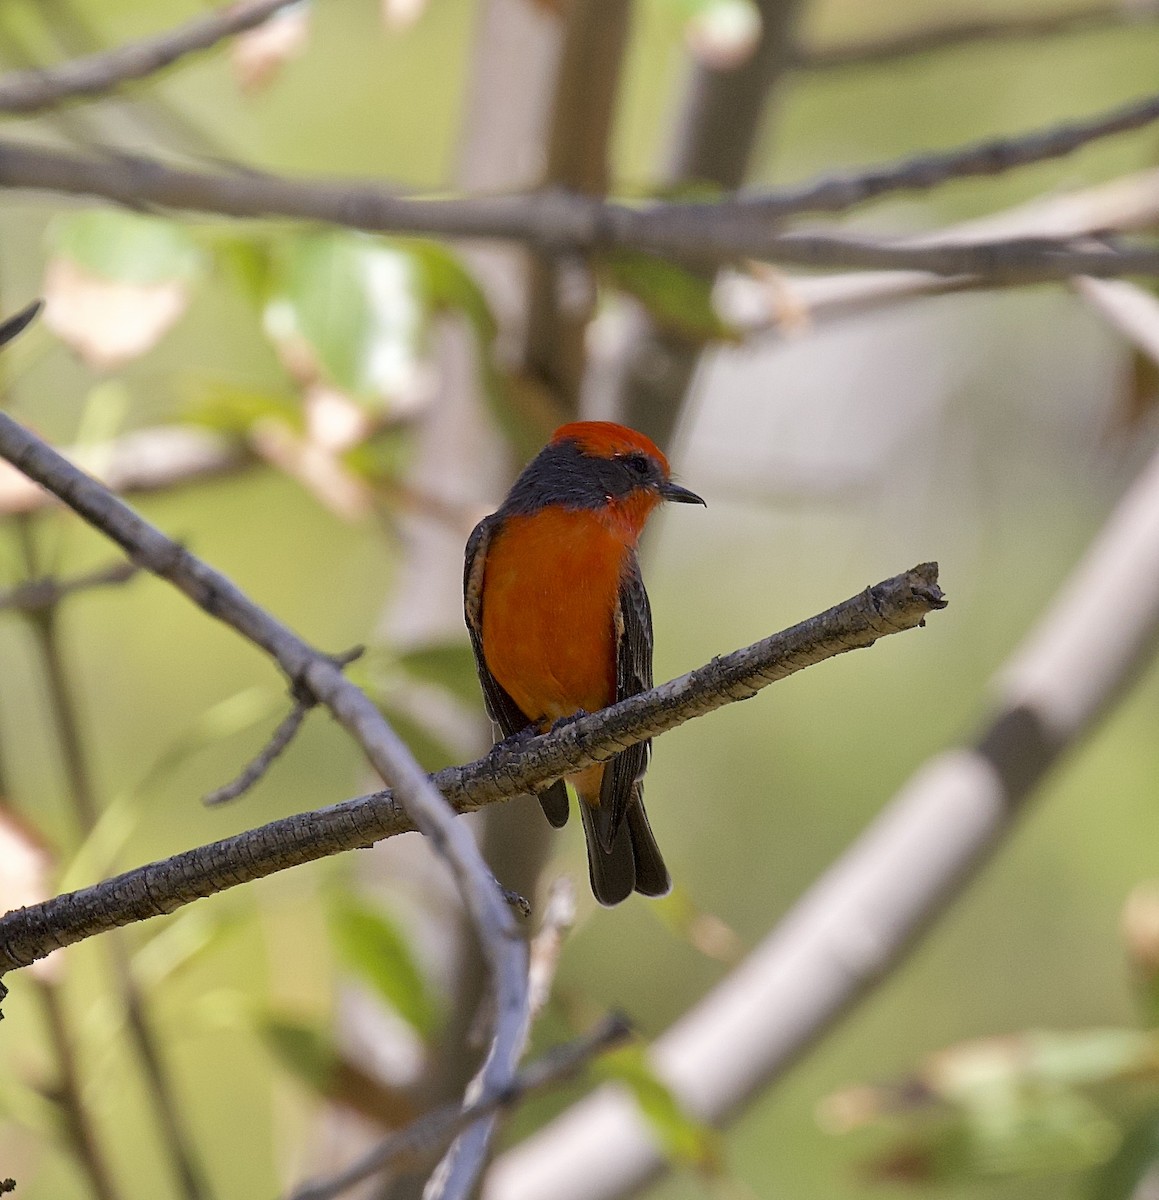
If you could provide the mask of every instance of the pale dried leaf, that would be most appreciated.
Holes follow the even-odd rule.
[[[353,401],[343,392],[318,384],[308,390],[305,400],[305,413],[307,437],[310,442],[332,454],[340,454],[362,443],[373,432],[374,422],[366,409]]]
[[[428,0],[382,0],[381,7],[383,23],[387,29],[396,32],[403,32],[416,24],[427,8]]]
[[[120,282],[94,276],[67,259],[56,258],[48,264],[45,276],[45,324],[93,368],[110,370],[136,358],[154,346],[185,312],[189,297],[188,285],[180,279],[147,284]]]
[[[307,4],[298,4],[281,10],[265,22],[235,38],[231,48],[231,62],[238,85],[243,91],[254,92],[270,84],[286,64],[304,53],[308,45],[310,29],[310,10]]]
[[[188,303],[188,290],[183,282],[173,281],[151,284],[132,284],[107,280],[92,276],[69,261],[61,259],[48,264],[45,280],[46,305],[44,322],[58,336],[80,354],[90,366],[99,369],[112,369],[142,354],[152,347],[182,315]]]
[[[760,13],[750,0],[713,0],[688,21],[685,32],[686,40],[692,54],[704,65],[714,70],[725,71],[737,68],[750,58],[759,43],[762,27]]]
[[[349,471],[329,449],[303,438],[282,421],[275,418],[265,418],[255,423],[250,434],[251,443],[259,456],[299,482],[336,515],[345,520],[357,520],[367,515],[372,508],[372,495],[369,489]]]
[[[0,462],[0,513],[11,514],[34,511],[46,502],[47,493],[17,469],[6,462]]]
[[[1135,886],[1125,904],[1121,920],[1122,933],[1131,961],[1146,978],[1153,978],[1159,975],[1159,881],[1151,880]]]

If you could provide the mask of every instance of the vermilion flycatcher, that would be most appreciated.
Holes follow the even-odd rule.
[[[480,521],[466,544],[465,613],[488,711],[506,738],[530,727],[542,731],[580,711],[592,712],[652,686],[652,623],[635,548],[648,517],[663,500],[704,504],[698,495],[671,482],[668,461],[645,435],[610,422],[577,422],[560,427],[537,457],[524,469],[498,511]],[[594,895],[603,905],[616,905],[634,890],[651,897],[668,893],[671,879],[650,829],[642,801],[642,783],[651,745],[643,741],[598,764],[568,777],[578,795],[587,844],[590,880]],[[557,828],[567,823],[569,808],[565,782],[560,779],[537,795],[548,821]]]

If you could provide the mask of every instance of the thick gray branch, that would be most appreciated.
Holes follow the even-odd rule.
[[[104,94],[126,83],[153,75],[192,53],[207,50],[224,40],[261,24],[296,0],[237,0],[228,6],[156,36],[51,67],[12,72],[0,78],[0,112],[28,114],[45,111],[67,100]]]
[[[1151,96],[1093,118],[847,174],[830,176],[790,189],[702,204],[672,203],[637,207],[561,191],[494,197],[432,199],[400,197],[368,181],[297,181],[256,172],[226,174],[173,167],[140,157],[79,155],[11,142],[0,142],[0,187],[38,189],[95,196],[138,207],[143,203],[169,209],[244,217],[288,217],[380,232],[508,240],[554,250],[631,248],[710,262],[746,257],[814,267],[910,268],[944,274],[982,274],[1010,282],[1088,274],[1154,273],[1159,267],[1159,252],[1149,246],[1122,251],[1042,240],[969,246],[885,242],[778,232],[778,222],[798,212],[841,211],[889,192],[929,188],[953,178],[996,174],[1019,166],[1063,156],[1095,140],[1148,125],[1159,118],[1159,96]]]
[[[525,742],[502,744],[484,759],[437,773],[432,780],[456,812],[463,813],[528,792],[534,785],[609,758],[628,745],[653,737],[734,701],[750,698],[765,686],[839,653],[872,645],[878,638],[923,625],[925,616],[945,603],[937,583],[937,564],[922,564],[791,628],[712,662],[672,681]],[[280,871],[415,829],[415,824],[387,790],[280,819],[258,828],[137,868],[112,879],[0,917],[0,974],[38,960],[53,950],[119,926],[171,912],[192,901]]]

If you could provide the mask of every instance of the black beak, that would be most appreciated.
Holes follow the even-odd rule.
[[[666,500],[680,503],[697,504],[707,506],[704,499],[690,490],[671,482],[663,482],[659,488],[659,494]]]
[[[0,347],[12,340],[30,324],[42,307],[42,301],[37,300],[12,317],[0,324]]]

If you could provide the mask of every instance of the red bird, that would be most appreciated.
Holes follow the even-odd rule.
[[[635,547],[650,514],[663,500],[705,504],[698,495],[673,483],[665,455],[645,435],[611,422],[578,422],[562,426],[517,479],[498,511],[480,521],[466,544],[465,614],[488,712],[507,738],[530,727],[540,732],[580,711],[591,712],[652,687],[652,623]],[[568,778],[577,792],[586,839],[592,891],[601,904],[614,906],[634,891],[651,896],[665,895],[672,885],[642,804],[642,782],[651,746],[644,741]],[[570,814],[566,786],[560,779],[537,795],[550,824],[562,828]]]

